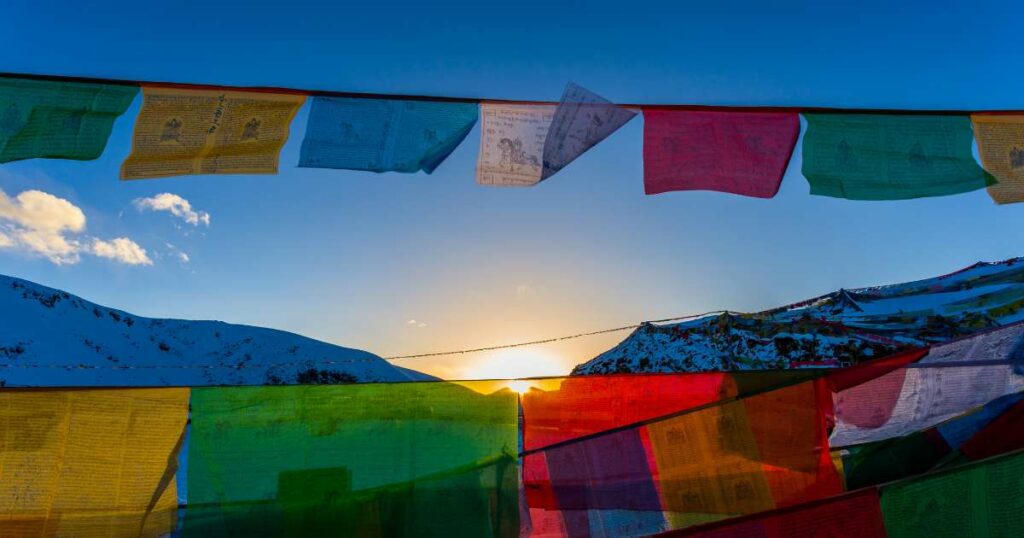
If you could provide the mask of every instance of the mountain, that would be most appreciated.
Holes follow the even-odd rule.
[[[618,345],[574,369],[574,375],[626,372],[672,372],[724,370],[781,369],[811,366],[845,366],[912,346],[941,342],[988,328],[1024,320],[1024,257],[998,262],[981,262],[951,274],[913,282],[858,289],[844,289],[797,303],[754,314],[723,313],[678,323],[660,325],[645,323]]]
[[[331,383],[422,380],[434,378],[418,372],[394,366],[372,353],[338,346],[283,331],[221,322],[147,318],[92,303],[66,292],[0,274],[0,382],[8,386],[185,386],[251,384]]]

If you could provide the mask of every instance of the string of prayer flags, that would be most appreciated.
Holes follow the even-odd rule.
[[[920,431],[957,416],[1002,396],[1024,390],[1024,375],[1018,373],[1011,359],[1024,332],[1024,325],[1016,324],[948,343],[933,346],[920,364],[910,364],[862,384],[838,392],[834,397],[836,421],[831,440],[833,447],[879,441]],[[1006,362],[978,365],[969,363],[981,355],[985,360]]]
[[[134,179],[207,174],[277,174],[280,151],[289,136],[290,123],[305,99],[302,95],[236,91],[204,90],[143,86],[144,101],[135,125],[131,153],[121,167],[121,179]]]
[[[98,159],[105,148],[115,120],[125,112],[138,92],[138,86],[53,81],[0,77],[0,163],[36,158],[52,158],[82,160]]]
[[[0,399],[0,536],[64,536],[87,537],[128,536],[158,537],[167,535],[176,529],[177,497],[174,470],[188,415],[189,389],[150,389],[2,391]]]
[[[475,103],[433,101],[319,97],[313,99],[305,137],[302,144],[299,163],[299,167],[328,168],[386,172],[390,171],[409,173],[423,171],[429,174],[455,149],[468,134],[477,121],[479,106]]]
[[[800,131],[800,121],[797,113],[706,112],[649,108],[644,110],[644,140],[643,155],[645,192],[649,195],[673,191],[696,190],[710,190],[760,198],[773,198],[777,193]]]
[[[261,536],[342,534],[355,536],[410,535],[447,536],[518,536],[518,467],[516,463],[518,411],[516,394],[507,389],[484,395],[488,382],[444,383],[425,382],[397,384],[198,388],[193,391],[188,474],[188,506],[182,536]]]
[[[964,193],[992,185],[997,181],[977,164],[972,155],[973,138],[970,118],[966,116],[928,115],[817,114],[804,114],[808,125],[803,144],[803,173],[811,187],[811,194],[858,200],[896,200]]]
[[[570,82],[558,105],[528,104],[480,103],[481,127],[480,149],[477,166],[477,182],[484,185],[501,186],[532,186],[549,177],[613,133],[635,116],[635,112],[622,108]]]
[[[881,502],[887,534],[890,538],[919,537],[1018,536],[1024,525],[1024,454],[1018,453],[996,459],[887,486],[882,489]]]
[[[565,89],[555,113],[544,143],[542,180],[551,176],[609,136],[636,116],[636,112],[618,106],[590,91],[570,82]]]
[[[999,182],[988,187],[988,192],[993,200],[999,204],[1015,203],[1024,201],[1024,115],[1004,115],[976,114],[971,116],[980,157],[984,168],[996,178]]]

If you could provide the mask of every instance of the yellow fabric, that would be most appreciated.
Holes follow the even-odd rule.
[[[131,153],[122,165],[121,179],[136,179],[198,174],[273,174],[277,172],[280,152],[289,135],[290,123],[305,99],[302,95],[149,87],[143,87],[144,103],[136,121]]]
[[[122,390],[30,391],[0,391],[0,537],[87,537],[160,536],[174,530],[177,508],[174,473],[180,441],[187,421],[189,389],[126,389]]]
[[[749,424],[744,403],[736,401],[672,418],[648,426],[652,446],[658,467],[658,478],[665,511],[697,514],[746,514],[775,508],[772,493],[759,458],[757,444]]]
[[[997,184],[988,187],[988,192],[996,203],[1004,204],[1024,201],[1024,115],[991,115],[977,114],[971,116],[980,157],[984,168],[998,180]]]

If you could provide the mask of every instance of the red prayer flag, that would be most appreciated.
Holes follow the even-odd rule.
[[[1006,411],[960,447],[961,452],[971,460],[978,460],[1024,448],[1024,402],[1020,402]]]
[[[799,114],[776,112],[705,112],[650,108],[644,110],[644,146],[643,150],[645,191],[647,195],[680,190],[711,190],[761,198],[773,198],[777,193],[800,131]]]

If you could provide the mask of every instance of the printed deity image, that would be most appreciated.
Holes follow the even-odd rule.
[[[198,174],[271,174],[277,172],[280,151],[288,137],[291,120],[304,101],[302,95],[283,95],[252,92],[233,92],[145,87],[143,106],[136,123],[131,153],[122,166],[121,179],[136,179]]]
[[[555,105],[495,105],[484,103],[481,107],[481,146],[477,170],[477,182],[481,184],[504,186],[531,186],[542,180],[542,157],[548,132],[555,114]]]

